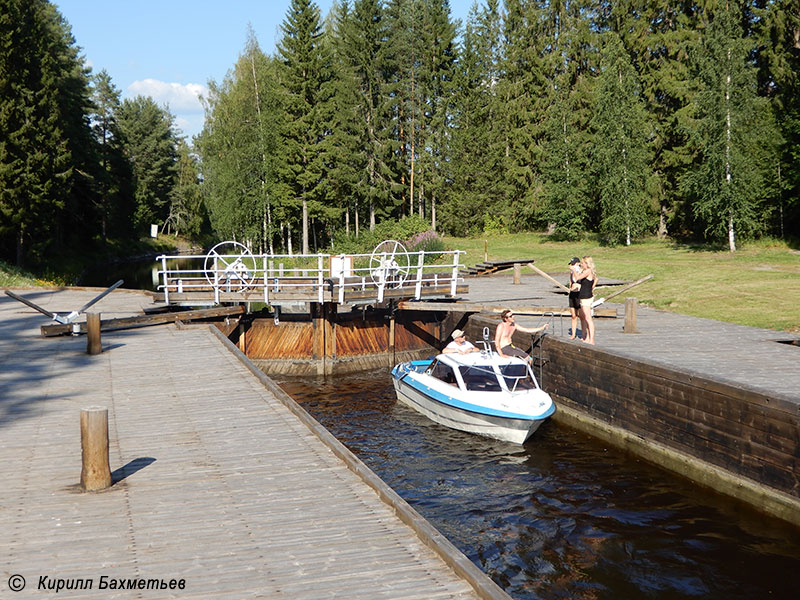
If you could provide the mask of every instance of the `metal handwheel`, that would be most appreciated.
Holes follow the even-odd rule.
[[[214,246],[206,256],[204,264],[205,275],[207,280],[212,287],[219,289],[243,291],[251,286],[254,280],[255,270],[255,260],[250,250],[242,244],[234,241],[225,241]]]
[[[407,250],[401,242],[393,240],[385,240],[376,246],[370,257],[370,274],[372,279],[376,284],[394,288],[400,287],[408,276],[410,269],[410,260]]]

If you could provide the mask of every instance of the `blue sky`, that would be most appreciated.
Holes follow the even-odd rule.
[[[203,110],[197,96],[205,92],[209,80],[221,81],[236,61],[245,44],[248,24],[253,28],[264,52],[273,53],[290,1],[284,0],[51,0],[72,27],[72,32],[87,62],[95,73],[105,68],[124,98],[140,95],[151,96],[158,104],[167,105],[176,118],[176,124],[189,139],[203,128]],[[464,21],[474,0],[450,0],[452,18]],[[329,11],[333,0],[316,0],[323,16]]]

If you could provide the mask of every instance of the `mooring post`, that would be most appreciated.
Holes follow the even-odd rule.
[[[514,267],[513,284],[518,285],[521,283],[521,263],[514,263]]]
[[[109,462],[108,409],[104,407],[92,406],[81,410],[80,421],[82,456],[81,485],[84,491],[96,491],[104,489],[110,486],[112,482]]]
[[[86,313],[87,317],[87,353],[91,355],[99,354],[102,352],[101,335],[101,317],[100,313]]]
[[[636,327],[638,298],[630,297],[626,298],[625,307],[624,333],[636,333],[637,331]]]

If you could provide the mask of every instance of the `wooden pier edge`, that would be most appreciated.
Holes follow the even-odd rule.
[[[377,493],[381,500],[391,507],[402,521],[414,531],[423,543],[431,549],[460,577],[469,583],[479,597],[485,600],[513,600],[508,594],[425,519],[387,484],[376,475],[373,471],[317,421],[263,372],[232,342],[216,327],[209,325],[209,329],[253,374],[268,389],[341,460],[370,487]]]
[[[552,419],[558,422],[593,436],[614,446],[625,450],[651,463],[674,472],[716,492],[729,496],[750,505],[759,511],[800,527],[800,500],[780,491],[724,469],[680,451],[641,436],[591,416],[584,412],[571,406],[568,399],[553,394],[558,408]]]

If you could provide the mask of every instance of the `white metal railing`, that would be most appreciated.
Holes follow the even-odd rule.
[[[458,282],[463,280],[459,273],[461,267],[459,257],[465,251],[424,252],[396,252],[388,251],[369,254],[254,255],[245,249],[237,254],[211,252],[205,255],[159,255],[158,290],[164,293],[164,301],[169,304],[171,294],[209,295],[207,300],[219,305],[222,294],[229,292],[254,292],[265,303],[270,304],[279,292],[300,291],[319,302],[324,302],[328,291],[330,301],[345,302],[345,294],[350,291],[373,291],[378,302],[383,301],[386,290],[401,289],[409,292],[406,297],[420,299],[426,286],[447,287],[451,296],[456,296]]]

